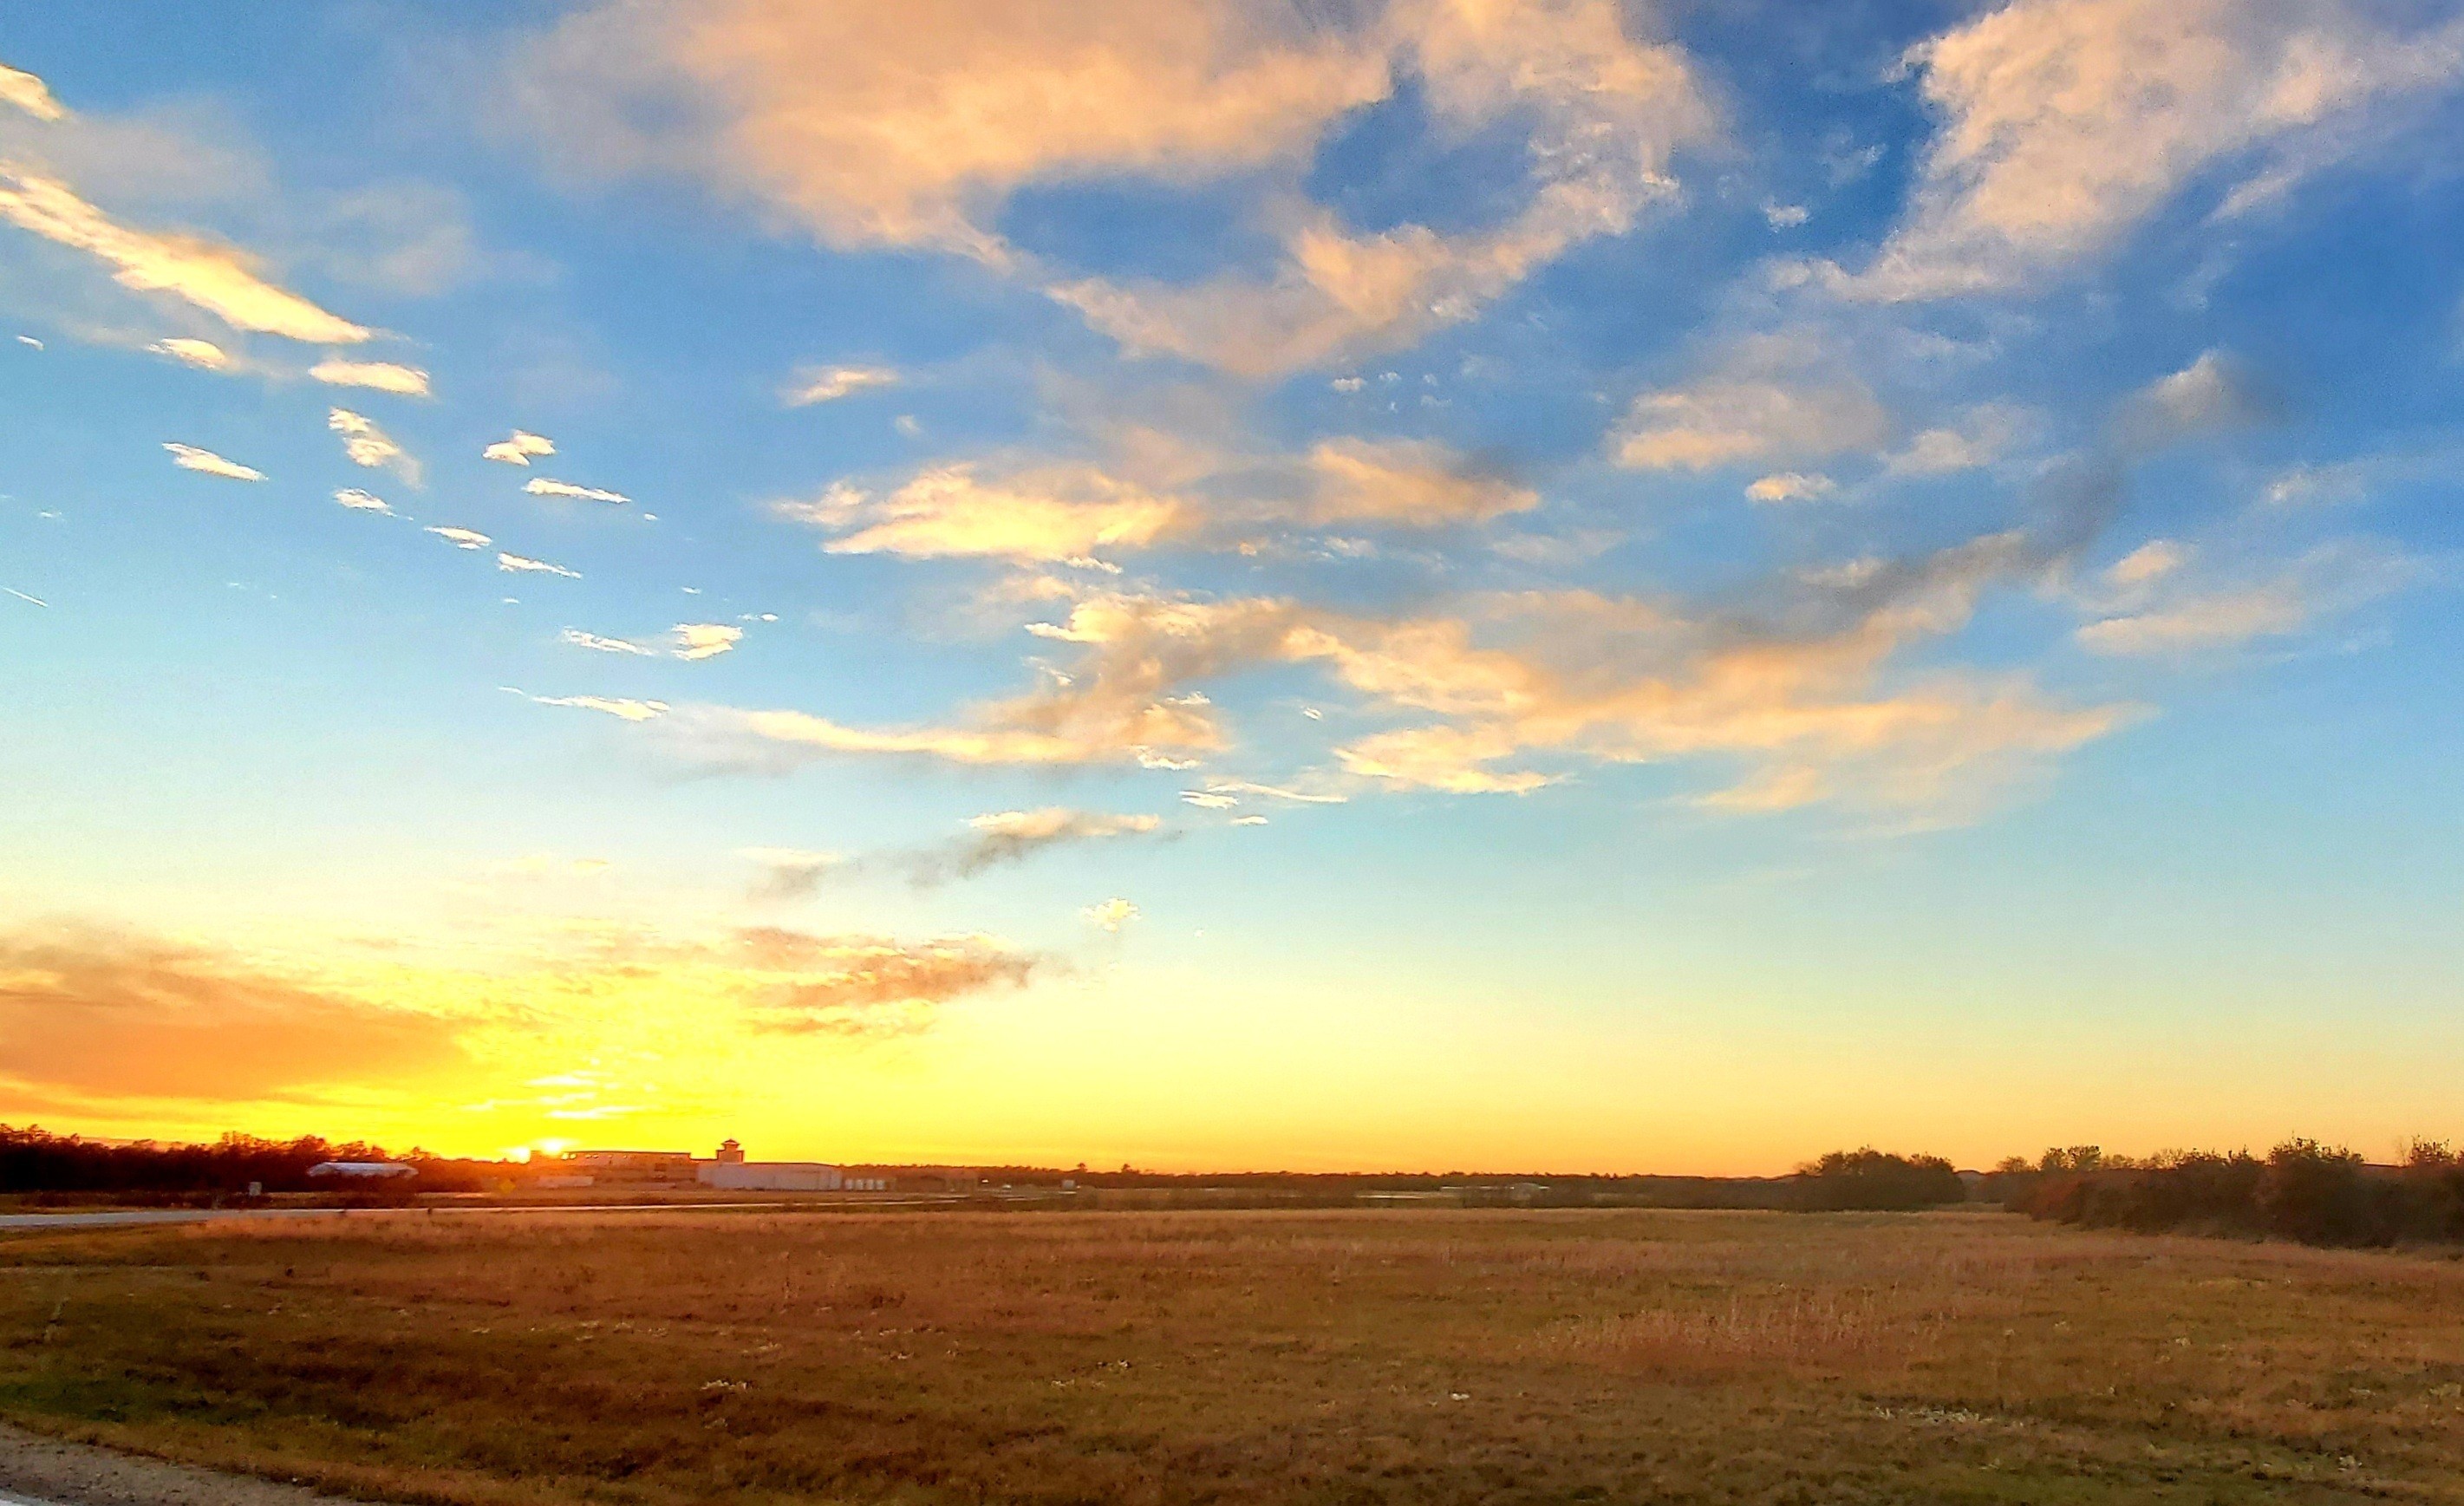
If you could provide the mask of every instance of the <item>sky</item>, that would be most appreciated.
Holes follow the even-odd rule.
[[[1763,1173],[1861,1143],[1980,1163],[2058,1142],[2121,1150],[2464,1138],[2452,1074],[2464,1036],[2464,623],[2456,612],[2464,428],[2464,18],[2452,4],[2261,0],[1783,4],[1783,0],[972,0],[330,4],[0,9],[0,1121],[119,1138],[319,1133],[457,1153],[743,1141],[756,1158],[1157,1167]]]

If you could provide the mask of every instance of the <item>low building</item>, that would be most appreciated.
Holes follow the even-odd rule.
[[[785,1162],[751,1162],[740,1158],[734,1160],[718,1160],[698,1163],[697,1174],[700,1185],[718,1189],[782,1191],[842,1191],[844,1179],[838,1167],[825,1163]]]
[[[697,1182],[697,1162],[689,1152],[621,1150],[579,1150],[565,1153],[560,1161],[570,1173],[587,1175],[594,1185],[689,1185]]]

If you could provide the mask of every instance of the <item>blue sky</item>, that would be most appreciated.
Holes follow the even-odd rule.
[[[2437,1068],[2454,1044],[2458,699],[2454,611],[2464,24],[2442,5],[2034,0],[1994,7],[1507,3],[800,6],[130,8],[108,33],[43,7],[0,10],[0,1118],[112,1134],[338,1130],[461,1149],[738,1136],[782,1153],[1206,1165],[1467,1165],[1757,1171],[1863,1141],[1976,1159],[2090,1139],[2120,1148],[2461,1134]]]

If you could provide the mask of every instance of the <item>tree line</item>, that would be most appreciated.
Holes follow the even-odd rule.
[[[2353,1150],[2293,1138],[2265,1154],[2174,1151],[2145,1158],[2107,1155],[2094,1145],[2048,1149],[2034,1165],[2016,1158],[1998,1165],[1990,1185],[2007,1207],[2041,1220],[2138,1231],[2281,1238],[2318,1246],[2373,1248],[2404,1243],[2464,1243],[2464,1158],[2442,1142],[2415,1141],[2398,1165],[2373,1165]]]
[[[38,1126],[19,1128],[0,1124],[0,1192],[225,1194],[243,1192],[253,1184],[267,1193],[335,1189],[309,1178],[310,1167],[328,1161],[379,1162],[401,1160],[419,1168],[418,1191],[476,1190],[483,1185],[478,1163],[445,1160],[415,1151],[397,1159],[381,1146],[359,1141],[336,1142],[312,1135],[285,1141],[230,1133],[212,1143],[113,1142],[53,1133]]]

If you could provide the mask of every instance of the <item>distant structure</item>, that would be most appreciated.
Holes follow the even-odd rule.
[[[313,1164],[306,1174],[312,1179],[386,1180],[414,1177],[418,1174],[416,1168],[408,1164],[396,1163],[329,1161]]]
[[[561,1174],[537,1179],[536,1185],[561,1186],[679,1187],[696,1185],[737,1191],[887,1191],[891,1185],[888,1177],[847,1178],[837,1165],[806,1162],[758,1162],[748,1160],[739,1141],[729,1138],[706,1162],[682,1151],[581,1150],[568,1152],[560,1158]]]

